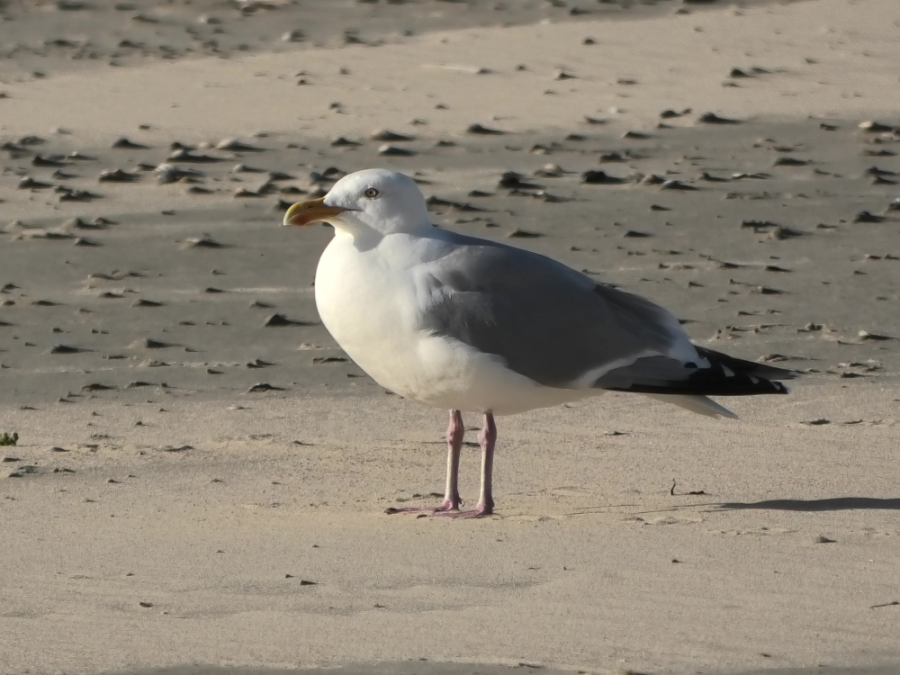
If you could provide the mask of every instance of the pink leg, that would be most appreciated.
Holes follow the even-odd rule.
[[[489,515],[493,514],[494,503],[492,495],[492,479],[494,450],[497,437],[497,430],[492,413],[488,412],[484,414],[484,426],[479,435],[479,440],[483,452],[480,499],[476,507],[476,514],[481,515]]]
[[[481,488],[479,501],[474,510],[461,512],[457,511],[435,514],[450,517],[479,517],[492,515],[494,504],[492,493],[492,477],[494,450],[497,437],[497,430],[492,413],[488,412],[484,414],[484,426],[478,437],[482,450]]]
[[[461,502],[458,490],[458,479],[459,463],[465,430],[460,410],[452,410],[450,414],[450,422],[447,432],[448,446],[447,475],[444,500],[438,511],[458,511]]]
[[[451,410],[449,426],[447,432],[448,451],[447,466],[447,476],[444,500],[440,506],[428,508],[419,508],[411,507],[397,508],[391,507],[386,510],[387,514],[407,513],[430,514],[448,512],[458,512],[461,501],[458,490],[458,474],[461,451],[465,430],[460,410]]]

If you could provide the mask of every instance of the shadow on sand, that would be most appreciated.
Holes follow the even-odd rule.
[[[900,498],[839,497],[833,498],[811,500],[787,499],[769,500],[745,503],[741,502],[723,503],[715,505],[722,510],[755,509],[764,509],[813,512],[826,511],[857,510],[900,510]]]

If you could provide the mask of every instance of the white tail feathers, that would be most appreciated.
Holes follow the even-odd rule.
[[[735,419],[739,418],[736,414],[707,397],[698,395],[673,395],[645,394],[649,397],[684,408],[692,412],[715,418],[720,416]]]

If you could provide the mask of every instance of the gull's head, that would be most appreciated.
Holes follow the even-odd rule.
[[[383,169],[368,169],[350,174],[339,180],[323,198],[293,204],[285,214],[283,224],[301,226],[317,222],[329,222],[337,229],[354,234],[368,230],[384,235],[401,232],[410,232],[419,228],[431,226],[425,200],[419,188],[411,178],[401,173]]]

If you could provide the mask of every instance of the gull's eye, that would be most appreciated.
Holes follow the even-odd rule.
[[[375,199],[381,194],[378,190],[372,187],[365,189],[364,196],[369,199]]]

